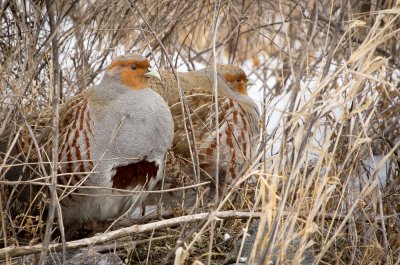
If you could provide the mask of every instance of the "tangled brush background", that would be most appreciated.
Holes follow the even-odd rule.
[[[134,234],[96,247],[99,252],[115,252],[130,264],[199,262],[211,264],[228,264],[241,261],[250,264],[284,263],[371,264],[379,263],[396,264],[400,263],[399,137],[400,1],[362,1],[344,0],[322,1],[106,1],[2,1],[0,8],[0,131],[1,239],[0,260],[15,261],[22,252],[9,250],[10,246],[25,246],[29,253],[37,253],[34,247],[37,243],[49,244],[49,239],[43,238],[46,220],[41,219],[45,203],[55,202],[38,190],[40,181],[11,181],[5,178],[6,172],[19,167],[43,177],[51,175],[51,165],[43,160],[41,165],[27,163],[36,150],[13,151],[16,135],[25,133],[31,117],[52,106],[56,95],[62,103],[101,79],[102,71],[115,55],[133,51],[147,56],[159,69],[172,68],[187,71],[211,65],[215,62],[239,65],[258,83],[249,92],[259,105],[262,116],[259,154],[242,178],[239,206],[222,201],[217,211],[232,210],[252,213],[243,220],[230,215],[223,221],[212,217],[195,224],[188,222],[146,233]],[[22,204],[17,203],[16,185],[31,184],[39,196],[27,198]],[[254,231],[254,237],[246,255],[246,243],[239,244],[250,226]],[[156,221],[155,217],[136,221],[144,223]],[[17,157],[12,166],[8,161],[11,156]],[[229,234],[233,238],[224,240],[224,234]],[[189,213],[176,212],[175,217]]]

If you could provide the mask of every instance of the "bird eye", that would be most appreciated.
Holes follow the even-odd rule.
[[[133,64],[129,67],[133,70],[137,70],[138,66],[134,64]]]
[[[241,80],[239,79],[235,80],[238,82],[241,82]]]

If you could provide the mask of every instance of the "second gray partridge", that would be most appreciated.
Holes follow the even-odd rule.
[[[243,174],[246,168],[255,156],[258,143],[259,129],[259,112],[256,104],[247,93],[248,78],[240,67],[229,65],[217,65],[218,105],[218,131],[216,124],[216,112],[213,95],[214,73],[212,66],[200,70],[183,73],[178,72],[179,84],[183,91],[188,108],[184,119],[175,75],[170,71],[161,71],[164,86],[156,80],[151,81],[153,89],[163,95],[166,99],[173,115],[175,124],[174,133],[173,150],[175,155],[191,161],[192,157],[190,146],[194,151],[194,143],[196,143],[200,168],[213,180],[218,166],[221,195],[225,194],[229,189],[234,181]],[[217,154],[217,133],[219,137],[219,165],[216,160]],[[189,131],[187,136],[184,123]],[[191,127],[189,120],[189,116],[192,123]],[[191,135],[194,131],[194,139]]]

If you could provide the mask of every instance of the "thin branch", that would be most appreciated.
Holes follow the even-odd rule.
[[[52,85],[53,89],[52,108],[53,106],[52,135],[52,165],[51,170],[50,203],[48,217],[46,225],[43,247],[41,253],[39,264],[45,264],[45,259],[47,255],[52,230],[53,222],[57,206],[58,206],[57,187],[58,156],[58,147],[59,125],[59,99],[60,85],[59,76],[60,70],[59,65],[58,42],[58,28],[55,22],[54,8],[55,2],[50,0],[46,0],[46,7],[49,20],[50,31],[54,37],[52,40],[52,55],[51,57],[53,69],[52,75],[53,79]],[[61,215],[59,219],[61,229],[63,245],[64,245],[65,241]],[[65,248],[63,248],[63,260],[65,263]]]
[[[65,247],[67,250],[79,248],[93,245],[97,245],[131,235],[147,232],[159,229],[181,225],[190,222],[195,222],[212,218],[229,219],[239,219],[258,218],[262,215],[259,213],[255,213],[232,211],[222,211],[224,212],[212,213],[203,213],[178,217],[147,224],[130,226],[95,236],[65,243]],[[43,244],[37,244],[39,245],[20,247],[9,247],[0,249],[0,260],[5,258],[7,254],[10,257],[20,256],[37,253],[41,252],[44,246]],[[57,243],[48,245],[48,250],[53,251],[61,251],[63,244],[61,243]]]

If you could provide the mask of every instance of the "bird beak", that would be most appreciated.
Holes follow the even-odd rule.
[[[150,77],[154,77],[160,80],[161,80],[161,77],[158,71],[154,69],[149,67],[148,70],[150,72],[145,73],[144,76]]]
[[[256,84],[255,80],[254,80],[250,78],[248,78],[247,81],[247,86],[251,86]]]

